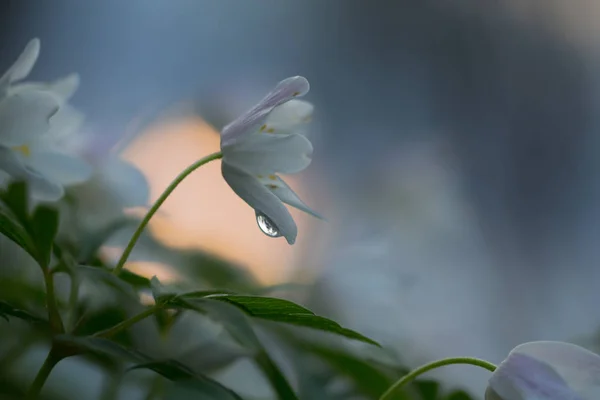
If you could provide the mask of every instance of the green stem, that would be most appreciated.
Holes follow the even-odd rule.
[[[46,300],[48,312],[49,319],[53,332],[58,333],[64,333],[64,326],[57,306],[56,301],[54,286],[54,280],[52,272],[47,268],[43,268],[43,272],[45,285],[46,289]]]
[[[95,337],[100,337],[107,338],[111,337],[120,332],[128,328],[138,322],[152,315],[163,306],[159,304],[156,304],[140,313],[112,327],[102,331],[98,332],[93,335]]]
[[[41,390],[55,365],[59,362],[62,358],[55,353],[54,349],[51,349],[48,354],[46,358],[34,380],[26,396],[26,400],[31,400],[38,399]]]
[[[69,305],[69,316],[67,322],[68,329],[72,332],[73,328],[75,327],[77,314],[77,306],[79,290],[79,282],[74,272],[70,276],[70,282]]]
[[[201,159],[189,166],[184,170],[173,180],[156,201],[148,211],[130,240],[119,260],[113,272],[116,276],[120,273],[132,250],[144,229],[152,217],[168,197],[183,180],[194,171],[201,166],[211,161],[219,159],[223,157],[222,152],[216,152]]]
[[[435,361],[420,367],[412,371],[395,382],[378,400],[387,400],[392,399],[392,394],[419,376],[429,371],[443,366],[455,364],[471,364],[488,370],[494,372],[496,368],[495,365],[483,360],[469,357],[459,357],[455,358],[449,358]]]

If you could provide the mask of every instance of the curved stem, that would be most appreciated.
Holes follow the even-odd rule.
[[[34,380],[26,396],[26,400],[31,400],[38,399],[41,390],[55,365],[63,358],[55,354],[54,349],[51,349],[48,354],[46,358]]]
[[[458,357],[456,358],[449,358],[435,361],[420,367],[408,373],[397,381],[378,399],[381,400],[388,400],[392,398],[392,394],[419,376],[431,370],[444,366],[454,364],[469,364],[483,368],[488,370],[494,372],[497,367],[493,364],[481,359],[466,357]]]
[[[169,185],[148,211],[130,240],[118,262],[113,272],[116,276],[120,273],[132,250],[144,229],[152,217],[168,197],[174,190],[188,175],[201,166],[211,161],[222,158],[223,154],[220,152],[216,152],[205,157],[195,162],[180,173]]]

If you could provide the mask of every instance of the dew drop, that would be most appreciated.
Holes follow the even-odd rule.
[[[264,214],[262,212],[256,211],[256,217],[257,223],[261,231],[266,235],[270,237],[278,237],[283,236],[279,230],[272,220],[270,219]]]

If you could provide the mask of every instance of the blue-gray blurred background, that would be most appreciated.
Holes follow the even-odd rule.
[[[302,189],[330,220],[300,232],[303,244],[280,257],[292,265],[288,277],[308,280],[314,285],[303,302],[394,349],[409,366],[449,355],[478,356],[498,363],[515,344],[531,340],[552,339],[577,342],[593,348],[600,323],[600,245],[599,151],[600,37],[595,25],[600,9],[594,2],[429,0],[401,1],[248,1],[156,0],[50,1],[0,0],[0,71],[7,68],[33,36],[42,39],[42,53],[32,78],[47,80],[78,71],[83,83],[72,103],[86,114],[86,128],[110,144],[118,142],[135,117],[150,118],[183,101],[199,116],[218,128],[256,101],[276,82],[290,75],[305,75],[312,84],[308,99],[315,104],[314,163],[302,179]],[[458,368],[439,373],[446,384],[482,392],[487,374]]]

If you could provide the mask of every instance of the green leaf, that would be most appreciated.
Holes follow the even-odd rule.
[[[0,233],[1,233],[21,247],[35,259],[37,259],[37,255],[33,240],[25,228],[11,210],[2,205],[0,208]]]
[[[458,390],[451,393],[446,397],[446,400],[472,400],[472,397],[468,394],[462,390]]]
[[[156,276],[153,276],[150,281],[150,286],[152,294],[154,299],[157,304],[165,303],[172,299],[176,296],[176,293],[170,291],[162,285]]]
[[[33,215],[31,228],[38,255],[37,259],[40,265],[47,267],[49,264],[51,258],[53,243],[58,231],[58,226],[59,220],[58,213],[55,209],[42,205],[36,208]]]
[[[116,343],[106,339],[95,337],[79,337],[68,335],[58,335],[55,339],[56,343],[68,349],[75,354],[80,354],[91,353],[103,357],[116,358],[128,362],[136,363],[130,369],[149,369],[172,381],[180,381],[193,382],[193,385],[199,390],[201,389],[207,393],[215,394],[215,398],[223,399],[242,400],[237,394],[216,381],[204,375],[196,373],[184,365],[175,360],[154,360],[138,351],[132,349],[128,349]]]
[[[86,279],[93,281],[99,281],[118,290],[119,291],[128,296],[136,299],[138,298],[137,294],[133,287],[128,283],[115,275],[110,270],[100,267],[96,267],[84,265],[77,265],[77,272]]]
[[[21,182],[10,184],[6,191],[0,192],[0,198],[5,206],[0,207],[0,231],[28,252],[43,268],[47,268],[51,257],[54,239],[57,233],[59,220],[57,211],[50,207],[43,205],[37,207],[31,218],[28,213],[28,206],[26,185]]]
[[[234,295],[237,294],[231,291],[215,289],[213,290],[200,290],[181,293],[177,297],[188,299],[199,299],[214,295]]]
[[[414,382],[414,386],[416,387],[420,394],[423,400],[434,400],[438,399],[438,397],[440,390],[440,385],[438,382],[431,380],[423,380],[419,379]]]
[[[187,300],[183,298],[176,298],[175,300],[180,306],[208,315],[214,320],[221,321],[233,338],[242,344],[256,351],[254,359],[265,375],[281,399],[297,400],[297,396],[286,378],[261,344],[252,327],[246,315],[237,308],[224,302],[212,301],[203,299],[197,300]]]
[[[137,274],[125,269],[124,269],[119,272],[118,278],[132,286],[135,290],[146,289],[150,289],[150,280],[147,278]]]
[[[17,219],[21,222],[28,221],[28,203],[27,186],[25,182],[13,182],[4,190],[0,192],[0,198],[14,214]]]
[[[19,309],[14,307],[10,304],[4,301],[0,301],[0,316],[8,321],[10,319],[7,317],[13,317],[21,319],[28,322],[40,324],[48,324],[48,321],[40,317],[34,315],[27,311]]]
[[[316,329],[332,333],[371,344],[381,347],[378,343],[373,340],[366,337],[359,333],[341,326],[337,323],[329,319],[316,315],[311,311],[290,301],[271,297],[228,295],[213,295],[205,298],[229,303],[237,307],[249,315],[256,318]]]
[[[166,388],[164,398],[166,400],[242,400],[242,398],[234,392],[229,389],[216,389],[213,385],[208,385],[204,382],[200,382],[196,380],[180,380],[172,383]]]

